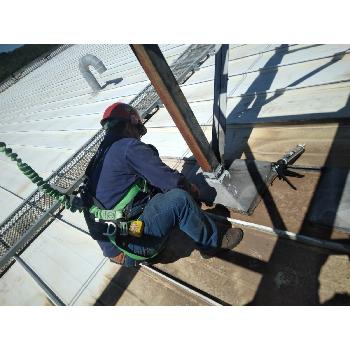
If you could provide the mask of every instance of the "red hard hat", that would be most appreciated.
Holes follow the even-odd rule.
[[[101,125],[104,126],[107,122],[112,120],[118,123],[118,121],[127,121],[132,123],[133,124],[137,124],[142,121],[141,120],[137,111],[131,106],[127,104],[120,102],[116,102],[108,107],[105,111],[103,115],[103,117],[101,121]]]

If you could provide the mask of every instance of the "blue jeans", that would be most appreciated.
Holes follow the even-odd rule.
[[[174,189],[165,193],[160,193],[154,196],[146,206],[143,213],[140,218],[145,223],[143,235],[139,238],[131,237],[128,247],[135,254],[148,257],[154,255],[164,244],[172,230],[176,226],[195,241],[199,245],[205,248],[213,247],[214,248],[219,246],[219,236],[217,226],[213,220],[203,211],[201,210],[191,196],[185,191],[181,189]],[[101,246],[106,256],[112,257],[118,254],[117,250],[114,252],[112,247],[105,246],[105,249]],[[126,257],[126,267],[134,263],[131,258]],[[112,243],[105,243],[106,246]],[[107,250],[110,250],[107,255]]]

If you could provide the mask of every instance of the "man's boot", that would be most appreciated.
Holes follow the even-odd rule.
[[[220,247],[216,248],[206,249],[200,250],[200,253],[203,259],[208,259],[214,256],[220,252],[227,250],[231,250],[239,244],[243,238],[244,234],[242,229],[238,228],[233,228],[231,227],[225,230],[227,231],[223,234],[221,242]]]
[[[244,233],[242,229],[238,228],[229,228],[224,235],[222,239],[221,245],[221,249],[230,250],[232,249],[240,243],[243,238]]]

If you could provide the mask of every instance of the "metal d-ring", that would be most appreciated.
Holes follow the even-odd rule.
[[[116,224],[112,222],[107,222],[105,223],[109,226],[107,226],[107,232],[103,233],[103,235],[107,236],[111,236],[115,235],[116,231]],[[111,233],[111,227],[113,227],[113,231]]]

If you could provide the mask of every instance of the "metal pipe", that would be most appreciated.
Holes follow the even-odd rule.
[[[158,45],[141,45],[130,45],[132,49],[159,96],[185,140],[201,168],[206,172],[213,172],[219,167],[219,163],[206,138],[204,133],[194,115],[174,76],[163,55]]]
[[[64,303],[47,285],[35,272],[29,265],[25,263],[23,259],[16,255],[14,257],[19,264],[32,278],[39,286],[45,293],[49,299],[53,302],[54,305],[59,306],[66,306]]]
[[[328,249],[341,252],[343,253],[350,254],[350,245],[346,245],[341,243],[338,243],[327,240],[320,239],[307,236],[302,233],[296,234],[292,232],[269,227],[258,224],[230,218],[217,215],[211,213],[207,213],[215,219],[220,220],[228,221],[232,223],[240,226],[257,230],[271,235],[280,237],[295,241],[309,245],[314,246],[325,249]]]
[[[102,61],[95,56],[90,54],[88,54],[79,59],[79,69],[82,75],[94,92],[98,92],[102,88],[90,70],[90,66],[92,66],[96,69],[99,74],[101,74],[107,70],[105,66]]]

